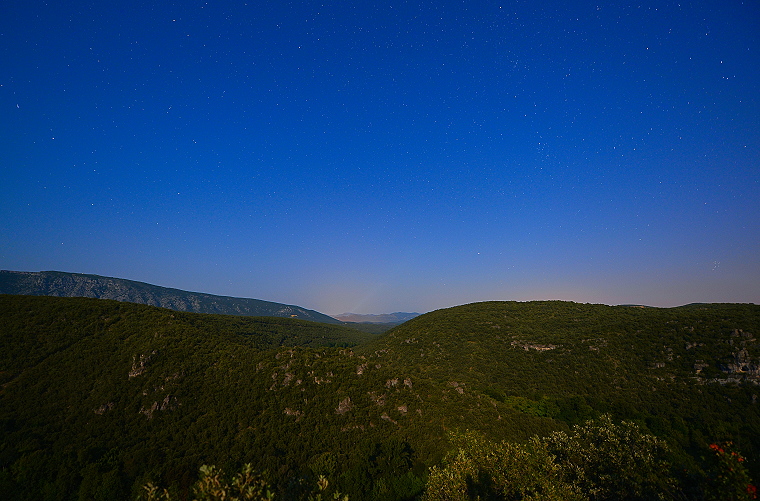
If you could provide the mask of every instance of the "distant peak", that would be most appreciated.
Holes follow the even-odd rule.
[[[335,315],[332,317],[344,322],[367,323],[402,323],[420,315],[419,313],[413,312],[393,312],[395,313],[377,314],[368,314],[346,313]]]

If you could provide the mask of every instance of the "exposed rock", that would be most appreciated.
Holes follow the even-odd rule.
[[[458,393],[462,394],[464,393],[464,389],[462,385],[455,381],[452,381],[448,382],[448,385],[454,388]]]
[[[522,348],[526,351],[532,350],[541,351],[546,351],[556,349],[557,347],[556,345],[550,344],[545,345],[525,342],[523,341],[512,341],[510,345]]]
[[[351,401],[350,397],[347,397],[340,401],[338,406],[336,409],[336,414],[344,414],[352,409],[353,405]]]
[[[293,410],[290,408],[285,408],[283,413],[289,416],[295,416],[296,418],[296,422],[300,421],[303,417],[304,416],[304,412],[299,410]]]
[[[98,415],[102,415],[107,412],[113,409],[115,405],[114,402],[109,402],[106,404],[102,405],[96,409],[94,409],[94,413]]]
[[[391,422],[397,425],[398,425],[398,422],[392,419],[387,413],[383,413],[380,417],[381,417],[381,419]]]
[[[385,401],[386,395],[384,394],[378,395],[378,393],[373,391],[368,393],[371,399],[377,406],[381,406],[385,405]]]
[[[137,354],[133,357],[133,361],[131,369],[128,374],[128,378],[136,377],[142,375],[147,369],[147,367],[151,360],[153,356],[157,353],[154,349],[150,354],[144,355],[140,355],[138,360]]]
[[[145,415],[148,419],[152,419],[153,413],[159,411],[167,411],[174,410],[179,404],[176,398],[171,395],[166,395],[164,399],[161,403],[157,402],[157,401],[152,404],[150,408],[146,408],[142,407],[139,412]]]
[[[746,348],[742,348],[733,353],[733,361],[721,366],[722,371],[728,374],[741,374],[753,377],[760,377],[760,364],[756,361],[751,360],[748,350]]]
[[[698,362],[694,364],[694,369],[696,374],[700,374],[701,372],[704,368],[709,367],[710,364],[704,363],[702,361],[698,361]]]

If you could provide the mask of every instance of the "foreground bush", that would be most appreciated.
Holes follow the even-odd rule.
[[[424,501],[460,501],[472,499],[569,500],[641,500],[674,499],[675,482],[666,461],[667,449],[664,443],[655,437],[644,433],[633,423],[614,424],[608,415],[576,426],[568,433],[558,432],[544,438],[535,438],[523,444],[493,443],[474,433],[454,434],[451,438],[459,450],[440,469],[432,467]]]
[[[731,442],[720,444],[709,444],[711,454],[708,461],[708,485],[706,499],[710,501],[741,501],[758,499],[758,488],[752,484],[745,465],[745,458],[735,450]]]
[[[458,451],[447,459],[443,467],[431,467],[426,491],[423,497],[423,501],[461,501],[473,499],[512,499],[558,501],[570,501],[587,499],[576,486],[566,480],[560,467],[549,453],[546,444],[535,438],[525,444],[515,444],[506,442],[494,443],[475,433],[450,434],[451,440],[459,447]]]
[[[241,471],[228,480],[220,469],[214,466],[201,466],[200,471],[200,478],[192,487],[193,501],[273,501],[275,497],[270,486],[260,475],[255,472],[250,464],[245,464]],[[151,501],[171,501],[175,499],[167,489],[162,489],[149,482],[144,488],[144,493],[138,500]],[[325,477],[320,476],[314,492],[308,495],[308,501],[322,501],[329,484]],[[336,492],[331,497],[336,500],[348,501],[348,497]]]
[[[566,480],[579,487],[591,500],[642,500],[675,499],[676,482],[667,459],[669,450],[663,441],[642,431],[636,424],[629,422],[614,423],[609,415],[573,427],[570,433],[558,432],[552,434],[543,440]]]

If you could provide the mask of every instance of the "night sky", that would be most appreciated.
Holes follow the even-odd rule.
[[[31,271],[56,270],[119,277],[188,290],[295,304],[330,314],[429,310],[483,300],[559,299],[593,303],[673,306],[696,302],[760,302],[760,2],[731,0],[623,2],[550,1],[318,2],[5,0],[0,12],[0,269]]]

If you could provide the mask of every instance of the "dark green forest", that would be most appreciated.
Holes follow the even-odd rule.
[[[163,486],[175,499],[190,499],[202,465],[214,465],[224,472],[238,472],[246,463],[268,484],[277,499],[307,499],[322,475],[331,487],[354,500],[465,499],[752,499],[751,487],[760,477],[759,347],[760,307],[755,305],[709,304],[667,308],[592,305],[563,302],[485,302],[434,311],[379,334],[336,325],[286,318],[229,316],[189,313],[108,300],[0,295],[0,490],[6,499],[137,499],[148,483]]]

